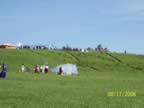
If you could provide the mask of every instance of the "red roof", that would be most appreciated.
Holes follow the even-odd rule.
[[[0,46],[7,46],[12,47],[16,47],[16,45],[9,43],[5,43]]]

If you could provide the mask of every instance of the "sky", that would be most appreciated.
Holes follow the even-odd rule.
[[[20,42],[24,44],[28,44],[32,45],[39,44],[54,45],[60,47],[68,44],[69,46],[86,48],[87,47],[93,47],[91,48],[97,47],[98,44],[102,44],[103,47],[106,47],[112,51],[121,52],[125,50],[130,53],[144,54],[144,47],[143,49],[144,43],[144,0],[0,0],[0,44],[9,42],[10,43],[15,43],[15,44]]]

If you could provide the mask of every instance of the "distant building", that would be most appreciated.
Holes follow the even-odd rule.
[[[5,43],[1,45],[0,44],[0,48],[9,49],[16,49],[16,45],[9,43]]]

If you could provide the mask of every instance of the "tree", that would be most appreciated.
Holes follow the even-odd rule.
[[[102,45],[100,43],[97,47],[98,50],[101,50],[102,49]]]

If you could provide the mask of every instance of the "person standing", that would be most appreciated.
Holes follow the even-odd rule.
[[[63,75],[63,70],[61,66],[59,69],[58,75]]]
[[[0,78],[5,78],[6,76],[7,71],[7,67],[4,63],[2,66],[2,72],[0,74]]]
[[[43,65],[42,68],[42,72],[44,75],[45,71],[45,65]]]
[[[34,71],[36,72],[34,73],[39,73],[39,71],[40,69],[38,64],[36,64],[35,67]]]
[[[25,72],[25,65],[23,63],[21,66],[21,72]]]
[[[48,65],[45,65],[45,73],[48,73],[49,69]]]

